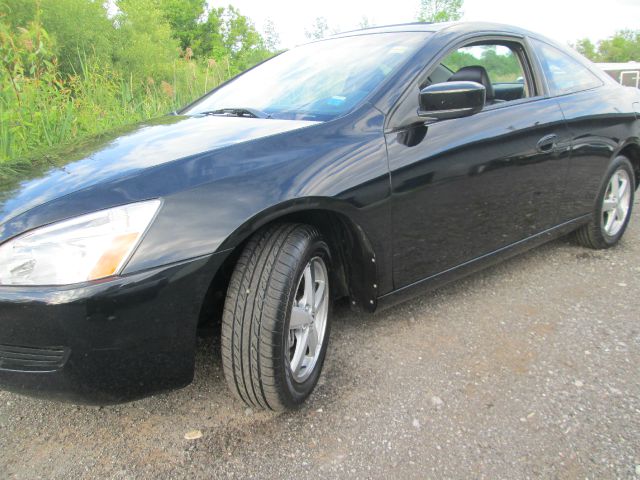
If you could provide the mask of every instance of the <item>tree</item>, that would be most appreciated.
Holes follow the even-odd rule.
[[[238,9],[230,5],[223,16],[224,21],[222,26],[223,38],[226,51],[229,55],[232,62],[232,73],[238,73],[263,60],[269,57],[270,53],[265,46],[263,39],[251,21],[245,16],[240,13]]]
[[[623,30],[617,32],[613,36],[598,43],[598,60],[604,62],[617,62],[640,61],[640,31]]]
[[[230,4],[227,8],[221,7],[211,9],[201,16],[197,25],[192,43],[192,48],[195,58],[204,59],[223,65],[228,75],[236,74],[273,55],[277,50],[279,42],[278,35],[271,21],[266,23],[264,36],[260,34],[251,20]]]
[[[584,38],[577,41],[573,48],[584,56],[594,61],[596,60],[597,56],[596,46],[588,38]]]
[[[181,49],[192,48],[199,32],[199,21],[205,13],[206,0],[156,0],[158,9],[171,28],[172,34],[180,43]]]
[[[325,37],[329,31],[329,28],[327,20],[325,17],[317,17],[314,22],[310,30],[305,30],[306,37],[312,40],[316,40],[321,39]]]
[[[629,30],[617,31],[613,36],[598,42],[596,47],[590,40],[585,38],[577,41],[573,46],[576,50],[592,61],[601,62],[617,62],[640,61],[640,30],[635,31]]]
[[[196,57],[209,58],[220,60],[227,54],[224,39],[222,28],[225,9],[222,7],[212,9],[208,12],[206,20],[198,25],[198,32],[195,40],[192,46]]]
[[[418,19],[419,21],[436,23],[460,20],[462,16],[462,10],[463,0],[421,0],[421,4]]]
[[[490,73],[492,81],[499,81],[511,82],[521,75],[522,70],[516,55],[509,49],[502,48],[499,50],[494,46],[488,46],[468,47],[464,47],[457,50],[448,55],[442,62],[449,69],[454,72],[465,66],[476,65],[482,66]]]
[[[171,27],[160,12],[156,9],[154,0],[119,0],[117,4],[119,12],[116,17],[116,21],[118,33],[117,40],[114,46],[114,60],[119,68],[137,79],[144,79],[148,77],[164,80],[170,79],[172,75],[173,63],[179,51],[178,41],[173,37]]]

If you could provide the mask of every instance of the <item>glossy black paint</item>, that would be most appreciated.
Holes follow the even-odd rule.
[[[472,115],[481,111],[485,105],[486,93],[484,85],[474,82],[470,82],[456,81],[430,85],[421,89],[419,97],[419,106],[418,115],[422,117],[427,117],[436,120],[441,120],[464,117]]]
[[[9,389],[97,403],[120,401],[188,383],[192,378],[196,325],[209,285],[219,277],[220,267],[256,229],[282,218],[321,223],[342,258],[345,292],[356,306],[370,311],[413,295],[420,288],[431,288],[574,229],[588,220],[602,176],[612,158],[621,151],[640,156],[640,126],[633,103],[640,101],[639,93],[605,80],[600,88],[556,98],[549,97],[534,52],[529,51],[535,98],[489,106],[473,116],[425,123],[417,114],[421,78],[437,60],[462,42],[491,38],[520,42],[528,49],[529,32],[494,24],[398,25],[349,33],[344,36],[398,31],[434,32],[411,60],[354,110],[340,118],[322,123],[246,118],[169,116],[96,138],[67,151],[56,151],[27,171],[4,179],[0,193],[0,243],[31,229],[80,214],[149,198],[163,198],[161,211],[120,277],[62,288],[0,287],[0,345],[68,348],[71,352],[63,368],[48,372],[13,371],[0,367],[0,384]]]
[[[0,296],[2,330],[0,344],[63,348],[69,352],[60,368],[41,368],[37,365],[19,369],[0,362],[0,383],[4,389],[33,395],[84,403],[107,404],[130,400],[152,393],[185,386],[193,378],[196,330],[202,302],[212,276],[226,257],[226,253],[220,253],[107,281],[100,281],[67,287],[31,288],[17,287],[1,289]]]
[[[638,124],[634,112],[628,107],[637,96],[636,92],[630,88],[598,88],[593,90],[560,97],[557,100],[565,118],[569,132],[572,149],[570,172],[565,189],[565,201],[561,203],[561,217],[568,220],[576,209],[587,211],[593,206],[593,193],[598,191],[604,174],[611,159],[626,147],[634,147],[640,143]]]
[[[540,151],[537,147],[538,140],[551,133],[567,138],[561,111],[555,100],[542,98],[537,101],[487,110],[470,117],[438,122],[421,128],[425,130],[425,138],[418,145],[402,144],[402,133],[395,132],[387,134],[388,149],[394,200],[393,204],[394,284],[401,287],[523,239],[558,224],[555,205],[562,194],[569,166],[569,149],[567,143],[550,151]]]

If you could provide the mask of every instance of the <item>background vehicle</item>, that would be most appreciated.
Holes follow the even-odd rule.
[[[633,87],[640,88],[640,62],[628,62],[624,63],[601,63],[595,64],[615,80],[622,85]]]
[[[617,244],[626,228],[640,171],[639,91],[622,87],[577,55],[535,34],[498,24],[397,25],[347,33],[287,52],[230,81],[176,115],[140,125],[127,132],[66,153],[62,166],[32,173],[3,192],[0,215],[0,384],[13,390],[96,403],[115,402],[186,384],[192,380],[197,326],[222,312],[221,346],[226,378],[233,392],[248,405],[276,410],[298,406],[312,392],[320,373],[329,337],[332,299],[348,297],[354,308],[373,311],[576,229],[579,242],[602,249]]]

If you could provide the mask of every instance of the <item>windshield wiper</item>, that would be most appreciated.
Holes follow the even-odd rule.
[[[263,118],[267,119],[272,118],[270,114],[253,108],[224,108],[220,109],[210,111],[200,112],[198,114],[205,115],[220,115],[240,117],[259,118]]]

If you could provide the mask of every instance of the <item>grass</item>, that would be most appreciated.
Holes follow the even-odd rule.
[[[165,80],[156,80],[152,77],[143,78],[126,77],[112,68],[84,55],[80,63],[81,71],[65,74],[60,72],[55,62],[42,60],[33,55],[25,61],[23,52],[15,52],[13,61],[6,62],[7,55],[5,50],[4,71],[0,75],[0,176],[4,176],[19,168],[20,164],[30,163],[53,147],[63,146],[83,138],[146,119],[163,115],[189,103],[226,79],[225,70],[212,61],[202,64],[190,59],[180,58],[173,62],[172,78]]]
[[[105,71],[93,65],[86,65],[81,75],[72,75],[62,82],[40,79],[21,79],[19,94],[6,86],[0,93],[0,162],[15,161],[34,154],[44,148],[67,143],[78,138],[144,119],[168,113],[200,96],[219,82],[218,78],[194,65],[181,64],[176,66],[174,83],[163,81],[157,82],[150,78],[145,81],[135,81],[132,77],[123,78],[116,72]]]

